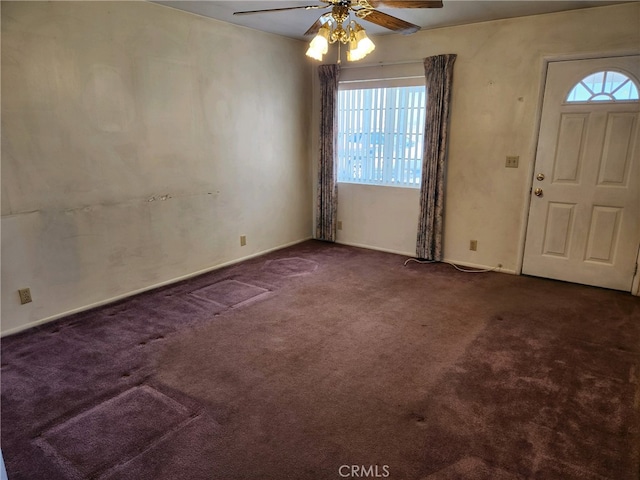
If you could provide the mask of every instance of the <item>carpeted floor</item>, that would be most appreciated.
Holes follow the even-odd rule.
[[[198,480],[388,478],[392,480],[511,479],[638,480],[639,474],[640,299],[623,293],[541,279],[495,273],[465,274],[445,264],[407,264],[401,256],[311,241],[193,279],[2,339],[2,449],[10,480],[29,479]]]

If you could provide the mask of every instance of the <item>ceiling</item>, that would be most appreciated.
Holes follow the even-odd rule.
[[[398,9],[380,8],[380,10],[427,29],[507,18],[540,14],[629,2],[627,1],[592,1],[572,0],[568,1],[524,0],[500,0],[496,1],[474,0],[444,0],[443,9]],[[213,0],[177,0],[163,1],[154,0],[153,2],[189,12],[258,30],[298,39],[305,39],[304,32],[317,20],[320,15],[329,10],[295,10],[234,16],[232,12],[306,5],[324,5],[320,0],[256,0],[252,1],[236,0],[219,1]],[[393,32],[363,20],[363,25],[371,36],[388,34]]]

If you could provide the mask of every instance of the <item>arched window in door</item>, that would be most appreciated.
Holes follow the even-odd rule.
[[[587,76],[577,83],[572,89],[566,99],[567,103],[598,102],[635,101],[639,101],[638,87],[634,81],[628,76],[623,73],[616,71],[600,71]]]

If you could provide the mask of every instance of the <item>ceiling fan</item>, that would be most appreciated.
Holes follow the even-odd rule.
[[[297,6],[260,10],[234,12],[234,15],[256,14],[300,9],[311,10],[319,10],[332,9],[329,12],[322,14],[310,28],[306,31],[305,35],[317,34],[310,45],[307,55],[318,60],[322,60],[322,56],[327,52],[329,43],[349,44],[349,49],[347,53],[347,60],[353,61],[361,59],[375,48],[365,31],[355,20],[350,20],[346,27],[342,27],[345,20],[349,19],[352,12],[355,17],[403,34],[410,34],[420,30],[419,26],[377,10],[378,7],[397,8],[441,8],[444,3],[440,0],[429,0],[425,1],[409,0],[405,1],[395,0],[319,0],[325,5],[315,5]]]

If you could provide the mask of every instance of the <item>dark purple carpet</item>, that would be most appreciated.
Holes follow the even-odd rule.
[[[224,280],[191,292],[193,296],[213,302],[224,307],[232,307],[242,305],[252,300],[257,300],[269,292],[267,289],[244,283],[233,280]]]
[[[466,275],[445,264],[403,265],[404,257],[312,241],[2,339],[2,450],[10,479],[129,479],[133,480],[340,479],[345,472],[392,480],[515,479],[637,480],[639,476],[640,299],[623,293],[553,281],[495,273]]]
[[[189,410],[183,405],[149,386],[144,385],[131,388],[43,432],[39,443],[43,450],[62,465],[69,463],[68,470],[74,469],[85,477],[91,477],[107,468],[132,459],[175,430],[180,430],[190,419]],[[101,432],[97,435],[87,436],[87,432]]]

